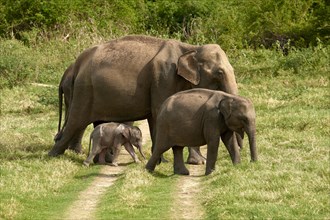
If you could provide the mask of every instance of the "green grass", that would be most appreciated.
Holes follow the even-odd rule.
[[[1,149],[0,156],[0,218],[9,219],[44,218],[52,216],[70,204],[81,190],[87,187],[92,178],[80,179],[76,177],[84,174],[97,172],[98,168],[96,167],[87,171],[80,167],[85,155],[76,155],[69,152],[64,156],[57,158],[49,158],[46,153],[53,145],[52,137],[56,133],[57,115],[55,110],[56,96],[53,100],[49,95],[56,92],[56,88],[49,88],[30,86],[1,90],[1,110],[0,145]]]
[[[177,184],[178,176],[172,175],[173,171],[170,164],[162,165],[158,166],[156,174],[151,174],[144,169],[144,166],[132,164],[129,168],[117,183],[115,186],[108,189],[100,203],[97,213],[97,219],[123,219],[127,218],[134,219],[163,219],[170,216],[170,209],[171,211],[174,195],[174,188]]]
[[[257,115],[257,145],[259,153],[259,162],[251,164],[247,140],[242,151],[242,164],[233,167],[223,145],[221,145],[215,173],[209,176],[201,177],[201,190],[196,200],[202,203],[207,219],[244,219],[248,218],[267,219],[271,218],[288,219],[330,219],[329,201],[330,169],[329,165],[330,125],[329,52],[329,45],[298,51],[293,50],[286,58],[277,51],[261,50],[243,50],[227,52],[236,72],[240,94],[253,100]],[[58,116],[57,85],[67,65],[74,60],[73,53],[78,53],[79,49],[73,47],[74,43],[49,42],[32,49],[27,48],[16,41],[0,41],[0,49],[7,52],[0,55],[0,70],[6,70],[12,76],[19,72],[23,78],[17,82],[10,77],[1,78],[2,87],[0,91],[0,219],[60,219],[65,211],[81,191],[85,189],[99,170],[100,166],[92,166],[88,169],[82,168],[82,162],[86,157],[89,127],[83,141],[85,155],[79,155],[69,152],[59,158],[48,158],[47,153],[53,144],[53,137],[56,133]],[[156,218],[163,219],[169,216],[172,209],[174,194],[179,177],[173,174],[172,163],[157,165],[155,175],[145,171],[143,164],[131,164],[120,178],[101,199],[96,218]],[[31,85],[31,82],[47,83],[56,87],[43,87]],[[144,148],[148,159],[150,155],[149,148]],[[169,151],[166,156],[171,160],[173,152]]]
[[[254,102],[257,114],[257,147],[260,155],[258,164],[248,163],[250,155],[247,143],[242,153],[242,164],[232,167],[222,158],[218,159],[217,171],[212,175],[204,179],[204,189],[201,196],[208,218],[232,219],[245,218],[253,218],[264,219],[268,218],[291,219],[330,219],[329,196],[330,171],[329,166],[330,122],[329,111],[330,107],[329,86],[329,78],[324,76],[300,77],[287,75],[287,76],[274,78],[264,77],[256,84],[254,77],[245,80],[241,83],[245,86],[240,90],[243,95],[251,98]]]

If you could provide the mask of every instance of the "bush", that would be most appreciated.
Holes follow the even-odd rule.
[[[274,49],[272,50],[261,48],[255,50],[247,49],[229,51],[228,54],[230,60],[235,69],[235,74],[239,79],[259,77],[259,78],[266,77],[275,77],[283,75],[291,75],[295,74],[303,77],[318,76],[316,75],[327,76],[330,71],[329,59],[330,49],[330,45],[324,45],[320,42],[317,47],[306,48],[298,49],[294,47],[289,48],[289,54],[286,56],[279,50]]]
[[[34,75],[34,71],[37,64],[37,60],[35,56],[31,56],[32,51],[30,48],[26,47],[20,42],[16,40],[11,40],[9,41],[0,41],[0,88],[7,87],[11,88],[14,86],[19,85],[25,83]]]
[[[75,38],[82,30],[89,35],[93,34],[107,39],[111,36],[116,36],[128,34],[148,34],[180,39],[192,43],[206,43],[213,42],[221,44],[225,48],[245,48],[252,47],[257,48],[261,46],[271,48],[278,43],[284,48],[289,44],[299,48],[317,44],[317,38],[326,43],[330,40],[328,36],[329,28],[329,3],[323,0],[290,1],[292,0],[225,0],[221,1],[211,0],[191,0],[179,1],[161,0],[157,1],[147,0],[93,0],[89,1],[79,0],[66,1],[62,0],[42,0],[38,1],[32,0],[10,1],[0,0],[4,2],[0,6],[0,36],[5,37],[12,36],[29,44],[29,39],[25,33],[34,30],[40,31],[36,35],[47,39],[58,38]]]
[[[6,40],[0,39],[0,89],[5,88],[3,87],[11,88],[15,86],[26,84],[31,82],[52,84],[57,85],[64,71],[75,58],[75,52],[74,50],[77,45],[71,44],[70,46],[63,42],[54,42],[50,41],[37,47],[26,46],[21,41],[15,40]]]

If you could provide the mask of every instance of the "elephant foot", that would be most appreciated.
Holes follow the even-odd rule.
[[[89,167],[89,163],[86,161],[84,161],[83,164],[84,166]]]
[[[113,159],[113,157],[110,153],[106,153],[105,155],[105,159],[104,157],[105,161],[102,163],[112,163]],[[99,156],[99,154],[98,154],[93,158],[93,162],[96,164],[99,164],[103,161],[100,161]]]
[[[197,165],[201,165],[206,163],[206,160],[203,158],[199,156],[200,157],[195,158],[197,157],[188,157],[187,160],[187,164]]]
[[[189,175],[190,174],[188,169],[185,167],[174,167],[174,174],[183,175]]]
[[[73,149],[69,148],[69,150],[70,150],[77,154],[82,154],[82,150],[80,149]]]
[[[153,172],[156,166],[157,165],[153,165],[149,162],[151,161],[148,161],[145,167],[148,172]]]
[[[107,151],[105,155],[105,161],[108,163],[112,163],[114,158],[113,154],[108,151]]]
[[[241,160],[239,159],[235,159],[232,161],[233,165],[237,165],[241,163]]]
[[[187,164],[197,165],[201,165],[206,163],[206,158],[204,158],[200,150],[200,147],[188,147],[188,150],[189,154],[187,160]]]
[[[64,154],[65,150],[62,151],[61,149],[61,151],[57,150],[54,148],[52,149],[50,149],[52,150],[48,152],[48,156],[53,157],[54,157]]]
[[[134,159],[134,162],[139,164],[140,163],[142,162],[138,159]]]
[[[113,163],[108,164],[111,166],[118,167],[118,163],[115,162]]]
[[[69,146],[69,148],[68,149],[78,154],[81,154],[82,152],[82,148],[81,144],[77,144],[79,145],[73,145]]]
[[[205,174],[206,175],[207,175],[211,174],[214,170],[215,169],[206,169]]]

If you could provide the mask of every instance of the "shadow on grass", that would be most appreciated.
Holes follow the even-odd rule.
[[[166,174],[156,171],[150,172],[148,171],[151,175],[157,178],[169,178],[175,176],[175,174],[166,175]]]
[[[0,143],[0,149],[2,149],[0,153],[0,159],[3,160],[32,160],[30,159],[47,160],[50,158],[47,154],[48,153],[48,149],[51,149],[51,145],[46,145],[38,143],[32,144],[34,143],[24,146],[22,146],[18,148],[11,149],[11,148]],[[47,149],[47,151],[44,150]]]
[[[82,179],[87,179],[92,177],[96,177],[111,178],[117,178],[124,175],[124,173],[123,172],[111,174],[107,174],[95,172],[92,173],[76,176],[73,178],[81,180]]]

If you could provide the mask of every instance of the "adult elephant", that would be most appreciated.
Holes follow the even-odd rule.
[[[56,142],[61,139],[62,133],[63,135],[63,130],[67,122],[68,115],[71,99],[73,88],[73,81],[74,73],[73,71],[74,63],[73,63],[65,70],[60,82],[58,89],[59,105],[59,112],[58,133],[54,136],[54,141]],[[189,154],[187,159],[187,163],[192,164],[201,164],[205,162],[205,158],[201,154],[199,147],[193,147],[188,149]],[[85,130],[83,130],[76,134],[71,140],[68,146],[68,148],[78,153],[81,152],[82,147],[81,143],[83,135]],[[106,161],[112,163],[112,157],[111,152],[106,152]],[[61,127],[62,120],[63,100],[64,96],[64,105],[65,109],[64,122],[63,127]],[[102,121],[93,122],[94,127],[105,122]],[[97,163],[99,157],[98,153],[94,158],[94,162]],[[132,126],[134,122],[123,122],[126,124]]]
[[[233,69],[224,51],[216,44],[210,44],[199,46],[192,45],[173,40],[167,40],[145,36],[127,36],[122,38],[89,48],[80,54],[75,63],[73,70],[74,74],[71,104],[66,125],[60,138],[49,152],[49,156],[56,156],[64,153],[72,139],[84,130],[87,125],[96,121],[108,121],[119,122],[132,121],[144,119],[148,120],[151,137],[154,141],[156,119],[160,106],[166,98],[180,91],[196,88],[205,88],[224,91],[236,95],[238,91]]]

